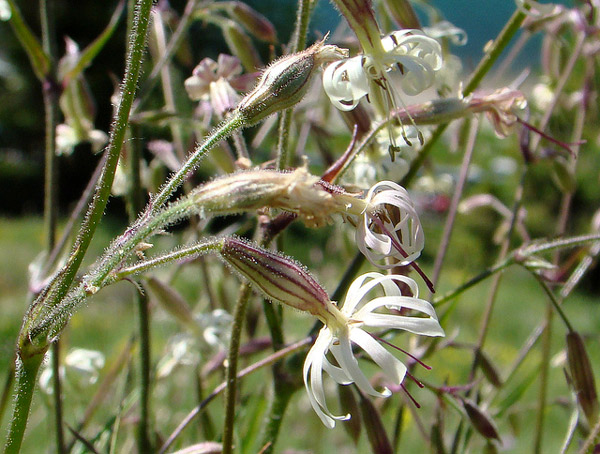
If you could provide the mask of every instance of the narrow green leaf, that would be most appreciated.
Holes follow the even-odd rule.
[[[11,10],[11,14],[10,23],[16,35],[27,54],[35,74],[40,81],[45,81],[49,73],[51,65],[49,56],[45,53],[41,44],[24,21],[20,11],[13,0],[6,0]]]
[[[372,452],[376,454],[392,454],[393,452],[392,446],[387,435],[379,412],[370,400],[360,393],[360,405],[361,413],[367,433]]]
[[[343,421],[342,425],[345,431],[351,438],[355,446],[357,445],[360,437],[362,422],[361,420],[359,406],[351,386],[338,386],[338,392],[340,404],[340,414],[351,414],[352,416],[349,420]]]
[[[499,417],[506,411],[511,408],[514,403],[518,402],[527,390],[536,379],[540,372],[540,368],[536,366],[525,378],[525,379],[509,392],[500,403],[494,407],[498,409],[495,416]]]
[[[121,0],[117,6],[107,26],[101,34],[81,52],[79,60],[69,72],[65,76],[62,82],[64,86],[68,85],[70,81],[78,77],[85,68],[90,65],[93,60],[103,47],[114,32],[118,24],[124,8],[125,0]]]

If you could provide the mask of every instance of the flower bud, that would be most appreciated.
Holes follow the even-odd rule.
[[[272,114],[290,107],[299,102],[306,93],[311,79],[320,64],[339,60],[347,55],[347,51],[331,45],[324,45],[322,40],[307,49],[298,53],[287,55],[274,62],[265,69],[257,85],[239,104],[238,111],[245,119],[248,125],[255,124]]]
[[[326,292],[316,281],[302,265],[289,258],[263,249],[246,241],[236,238],[225,238],[220,253],[224,260],[264,293],[269,299],[280,302],[295,308],[312,314],[322,319],[328,319],[328,307],[332,305]]]
[[[420,29],[421,25],[417,16],[411,4],[408,0],[385,0],[385,6],[396,23],[405,29]]]
[[[250,38],[238,24],[231,20],[224,20],[218,24],[222,27],[224,37],[228,47],[232,52],[236,56],[240,59],[244,68],[247,72],[252,72],[262,66],[258,52],[252,42]]]
[[[216,179],[197,188],[190,196],[200,214],[208,213],[225,214],[256,210],[266,207],[277,208],[296,213],[310,226],[319,226],[325,224],[334,213],[344,213],[354,197],[336,186],[328,186],[317,177],[308,173],[305,168],[299,168],[292,172],[282,172],[270,170],[254,170],[242,172]]]
[[[250,33],[257,38],[268,42],[273,43],[277,40],[275,27],[273,25],[267,18],[243,2],[235,1],[230,3],[230,7],[229,11],[232,17],[238,22]]]
[[[494,421],[487,415],[483,411],[477,404],[470,400],[464,399],[462,402],[463,406],[472,425],[479,433],[487,439],[493,439],[500,440],[500,438]]]
[[[569,370],[578,402],[582,409],[590,426],[596,424],[599,411],[598,401],[593,372],[589,357],[586,351],[585,346],[581,337],[577,332],[569,332],[566,339],[567,345],[567,355]]]

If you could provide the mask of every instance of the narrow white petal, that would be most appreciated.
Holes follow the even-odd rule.
[[[349,336],[339,337],[339,344],[336,345],[332,345],[330,350],[333,354],[336,360],[352,379],[357,386],[364,392],[375,397],[388,397],[391,393],[387,389],[382,393],[375,390],[358,366],[358,362],[353,355]]]
[[[328,329],[323,329],[319,335],[313,346],[308,353],[303,368],[303,375],[305,386],[309,400],[313,409],[326,427],[331,428],[335,427],[335,420],[342,420],[349,419],[350,415],[338,416],[333,415],[329,410],[326,404],[322,376],[322,368],[323,360],[328,348],[331,337]]]
[[[343,369],[339,367],[334,365],[325,357],[323,361],[323,368],[332,378],[336,382],[341,385],[347,385],[352,383],[352,379],[348,375]]]
[[[383,371],[388,380],[397,385],[401,384],[405,376],[407,369],[405,365],[382,346],[370,335],[361,329],[353,329],[351,333],[351,340],[361,347]]]
[[[387,329],[398,329],[407,331],[414,334],[423,335],[434,337],[443,337],[445,334],[438,321],[432,318],[425,318],[401,316],[385,314],[371,314],[364,316],[364,324],[369,327]]]

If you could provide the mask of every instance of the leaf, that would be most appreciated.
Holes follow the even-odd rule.
[[[499,410],[496,412],[497,418],[501,415],[506,411],[523,396],[526,391],[536,379],[540,371],[540,367],[536,367],[530,372],[528,376],[511,391],[496,407]]]
[[[35,74],[40,81],[45,81],[48,77],[51,65],[49,56],[45,53],[41,44],[24,21],[20,11],[13,0],[6,0],[11,10],[11,14],[10,23],[16,35],[27,54]]]
[[[393,452],[392,446],[387,435],[380,415],[373,403],[360,392],[360,408],[362,417],[367,433],[369,442],[373,453],[378,454],[392,454]]]
[[[349,386],[338,386],[338,392],[340,404],[341,414],[350,414],[353,416],[348,420],[343,422],[342,426],[353,442],[355,446],[356,446],[360,438],[361,428],[362,427],[359,406],[351,387]]]
[[[101,34],[81,52],[79,59],[72,69],[67,73],[62,81],[64,87],[70,83],[70,81],[78,77],[86,67],[88,67],[96,56],[101,50],[114,32],[119,22],[125,4],[125,0],[121,0],[117,6],[107,26]]]

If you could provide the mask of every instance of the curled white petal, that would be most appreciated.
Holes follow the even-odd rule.
[[[332,103],[339,109],[343,111],[348,111],[354,109],[362,97],[368,94],[368,80],[363,68],[362,61],[362,57],[359,56],[329,64],[323,73],[323,86]]]
[[[356,239],[359,249],[372,264],[381,268],[390,268],[398,265],[406,265],[418,258],[424,246],[424,233],[416,210],[406,190],[394,182],[384,181],[375,185],[369,190],[365,199],[370,208],[365,211],[356,231]],[[387,205],[397,208],[397,213],[389,213],[385,216],[378,216],[386,232],[376,231],[378,226],[373,217],[377,215],[378,210],[384,212],[388,211]],[[399,263],[386,264],[382,261],[387,257],[394,257]],[[394,242],[400,245],[404,253],[394,247]],[[395,214],[399,217],[394,220]]]
[[[387,53],[383,61],[391,70],[401,64],[399,82],[403,90],[410,95],[415,95],[430,87],[435,79],[435,72],[442,68],[443,60],[441,47],[438,41],[419,30],[407,30],[392,32],[382,39],[382,44]]]
[[[324,362],[328,360],[325,357],[333,340],[329,330],[326,326],[321,331],[315,343],[308,353],[303,368],[303,377],[309,400],[313,409],[326,427],[333,428],[336,420],[344,420],[349,419],[350,415],[336,416],[331,413],[326,404],[323,383],[323,368]],[[337,374],[332,376],[335,378],[341,376]]]

